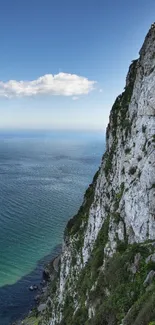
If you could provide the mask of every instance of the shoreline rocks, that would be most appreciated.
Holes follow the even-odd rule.
[[[30,291],[34,291],[39,289],[37,285],[31,285],[29,288]]]

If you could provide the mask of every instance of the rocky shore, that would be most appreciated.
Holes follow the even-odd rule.
[[[59,254],[46,265],[43,271],[42,280],[40,283],[40,286],[36,286],[35,284],[32,284],[29,288],[30,291],[36,291],[36,295],[34,299],[34,306],[29,312],[28,316],[22,320],[22,319],[12,323],[11,325],[38,325],[38,321],[36,324],[36,317],[39,313],[44,311],[46,309],[47,305],[51,303],[51,299],[49,295],[50,291],[50,287],[52,283],[54,283],[55,278],[56,278],[59,271],[60,262],[61,254]]]

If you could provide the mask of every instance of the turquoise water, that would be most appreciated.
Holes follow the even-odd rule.
[[[100,163],[104,148],[104,134],[100,133],[57,132],[47,133],[26,133],[0,134],[0,325],[7,325],[13,320],[16,314],[21,314],[26,311],[32,301],[32,293],[30,298],[28,287],[34,282],[40,281],[43,265],[47,256],[46,260],[51,258],[53,250],[58,251],[57,245],[61,243],[64,228],[68,219],[75,214],[81,203],[84,192],[91,180]]]

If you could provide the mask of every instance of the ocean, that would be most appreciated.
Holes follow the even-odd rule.
[[[10,325],[16,318],[20,318],[30,309],[34,302],[34,294],[29,291],[30,284],[38,284],[41,280],[42,272],[44,265],[48,261],[60,251],[60,247],[63,237],[63,232],[68,219],[76,213],[82,202],[83,195],[93,176],[100,164],[102,155],[105,147],[104,133],[98,132],[62,132],[58,131],[48,132],[26,132],[1,132],[0,135],[0,325]]]

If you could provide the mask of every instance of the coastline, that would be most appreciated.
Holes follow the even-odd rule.
[[[21,324],[21,319],[24,319],[29,313],[37,304],[35,297],[39,295],[43,294],[42,290],[44,286],[41,284],[43,280],[43,273],[46,268],[46,266],[60,254],[62,245],[57,245],[51,252],[51,253],[46,256],[38,262],[35,268],[31,273],[26,275],[22,277],[19,281],[12,285],[7,285],[0,288],[0,324],[4,325]],[[39,289],[31,291],[29,289],[31,285],[36,285]],[[12,313],[7,313],[9,309]]]
[[[52,282],[56,278],[59,271],[60,262],[61,254],[61,250],[60,253],[56,256],[50,261],[46,264],[42,274],[42,281],[39,286],[37,292],[34,288],[33,292],[37,293],[34,297],[34,301],[35,303],[31,310],[30,309],[26,316],[25,314],[23,319],[19,319],[11,324],[12,325],[36,325],[36,317],[37,313],[42,312],[46,306],[45,301],[47,298],[51,299],[48,297],[48,293],[49,287]],[[41,291],[38,293],[39,289]]]

